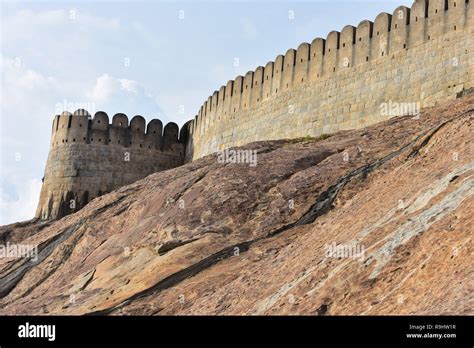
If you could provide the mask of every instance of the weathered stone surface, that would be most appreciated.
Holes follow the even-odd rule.
[[[386,104],[418,104],[422,107],[433,106],[455,98],[457,94],[474,87],[474,6],[472,2],[459,1],[440,6],[440,2],[416,0],[411,9],[401,6],[394,10],[392,16],[386,13],[379,14],[374,22],[362,21],[357,28],[347,25],[341,32],[333,31],[327,35],[327,39],[317,38],[310,44],[302,43],[296,51],[291,49],[266,65],[228,82],[204,102],[194,119],[189,125],[190,137],[187,145],[186,156],[189,161],[228,147],[237,146],[255,141],[321,135],[349,129],[359,129],[404,113],[397,112],[391,113],[383,112],[382,107]]]
[[[154,174],[95,199],[78,212],[49,224],[37,221],[1,227],[0,238],[6,243],[38,245],[38,258],[35,263],[24,259],[0,259],[0,314],[226,314],[474,314],[472,285],[474,258],[472,239],[474,192],[474,99],[472,95],[423,112],[419,117],[398,117],[364,129],[340,132],[326,139],[303,139],[257,142],[241,148],[258,151],[256,168],[246,164],[218,163],[215,154],[177,168]],[[363,258],[330,257],[327,247],[333,244],[363,247]]]
[[[403,5],[394,10],[393,15],[379,13],[374,22],[362,21],[357,28],[347,24],[341,32],[331,31],[326,40],[317,37],[311,44],[303,43],[296,50],[291,49],[265,65],[236,78],[213,93],[201,107],[196,117],[184,124],[181,130],[172,122],[163,127],[160,120],[152,120],[145,128],[145,119],[137,114],[129,123],[126,114],[115,114],[110,125],[106,112],[97,112],[92,119],[85,110],[77,110],[73,115],[67,112],[56,116],[53,123],[51,143],[40,200],[35,216],[42,219],[55,219],[77,211],[92,199],[158,171],[166,170],[220,150],[257,141],[285,139],[308,136],[315,137],[344,130],[359,129],[393,117],[417,113],[421,107],[432,106],[468,93],[474,86],[474,5],[472,1],[460,1],[452,3],[416,0],[411,10]]]
[[[127,116],[123,114],[115,114],[110,125],[107,113],[97,112],[92,119],[86,111],[81,109],[72,114],[65,112],[55,117],[52,125],[51,146],[46,164],[44,179],[37,209],[35,216],[44,220],[61,218],[66,215],[79,210],[92,199],[112,190],[143,178],[152,173],[180,166],[184,161],[184,140],[179,142],[177,125],[169,122],[162,133],[162,122],[156,119],[149,122],[145,131],[145,120],[140,116],[135,116],[129,124]]]

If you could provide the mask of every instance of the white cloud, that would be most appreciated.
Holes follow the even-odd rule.
[[[87,97],[94,101],[99,102],[107,102],[111,97],[114,93],[120,89],[120,81],[116,79],[111,78],[107,73],[97,78],[96,82],[91,91],[86,92]]]
[[[0,224],[8,223],[33,218],[38,201],[42,174],[49,144],[49,138],[55,102],[64,89],[54,77],[47,76],[24,64],[21,60],[1,55],[0,60],[0,70],[2,74],[1,113],[0,142],[1,153],[0,164],[1,177],[0,188]]]
[[[136,114],[140,114],[146,118],[151,119],[156,117],[162,113],[161,109],[154,99],[153,95],[146,90],[143,86],[136,81],[123,78],[117,78],[107,74],[103,74],[96,79],[93,86],[87,91],[85,95],[92,103],[97,105],[101,110],[105,110],[111,115],[118,112],[122,112],[131,116]]]
[[[0,58],[0,69],[3,78],[2,85],[2,112],[6,112],[5,116],[15,115],[15,117],[21,117],[21,115],[28,115],[30,119],[35,114],[30,114],[33,109],[37,111],[53,106],[54,97],[62,90],[61,86],[56,79],[50,76],[45,76],[37,71],[25,66],[21,59],[2,56]],[[50,104],[47,103],[50,99]]]
[[[85,12],[78,11],[77,9],[72,8],[69,10],[60,9],[56,10],[34,11],[26,9],[15,12],[13,15],[2,18],[4,22],[2,26],[3,31],[2,38],[6,43],[24,39],[31,40],[32,37],[38,36],[38,33],[45,30],[55,30],[53,29],[63,30],[66,28],[70,31],[77,29],[84,31],[113,30],[117,30],[121,27],[119,20],[115,18],[104,18],[95,16]],[[55,40],[51,36],[48,40]],[[40,43],[44,45],[44,40]],[[48,38],[46,35],[44,38]]]
[[[33,179],[22,183],[17,183],[18,190],[15,198],[8,195],[0,186],[0,225],[6,224],[14,222],[27,220],[33,218],[38,203],[41,186],[41,180]]]
[[[49,145],[50,128],[54,114],[58,112],[56,104],[64,105],[63,101],[70,95],[75,96],[75,100],[86,100],[112,115],[117,112],[124,112],[131,116],[141,113],[148,119],[156,117],[160,109],[151,95],[137,81],[121,78],[116,78],[107,74],[103,74],[96,79],[89,91],[82,90],[74,91],[74,86],[68,86],[67,81],[61,83],[55,78],[46,76],[14,59],[1,56],[0,67],[3,77],[1,115],[1,151],[0,168],[1,172],[0,193],[0,207],[1,211],[0,224],[5,224],[32,218],[38,201],[42,175]],[[21,162],[14,159],[18,153],[21,157]],[[74,112],[75,108],[71,109],[66,104],[64,108]],[[92,112],[97,110],[88,110]]]
[[[125,79],[120,79],[121,89],[127,92],[132,94],[137,95],[140,93],[141,87],[136,81]]]
[[[63,84],[73,86],[78,91],[83,91],[84,83],[92,76],[97,75],[97,68],[106,66],[103,62],[113,63],[114,58],[120,66],[123,60],[119,53],[118,43],[125,32],[117,18],[100,16],[72,8],[61,9],[35,10],[28,9],[14,10],[8,8],[2,15],[2,53],[19,60],[25,65],[32,67],[44,75],[51,75]],[[72,99],[78,98],[73,94]]]
[[[53,116],[64,110],[74,112],[79,104],[89,105],[86,109],[92,113],[99,110],[105,111],[111,116],[119,112],[126,113],[130,118],[137,114],[143,115],[146,119],[159,118],[165,123],[170,120],[163,113],[156,100],[156,94],[135,79],[133,74],[140,71],[140,66],[149,67],[140,56],[133,56],[136,47],[149,51],[151,47],[157,51],[167,36],[155,35],[138,22],[122,24],[118,19],[85,12],[81,9],[63,9],[19,10],[14,5],[1,14],[2,35],[2,51],[0,55],[0,71],[2,76],[0,134],[0,224],[31,218],[35,211],[48,150]],[[134,64],[130,66],[124,65],[124,59],[132,59]],[[21,161],[14,160],[18,153],[21,157]],[[148,87],[156,86],[153,81]]]
[[[92,89],[86,92],[86,96],[94,102],[101,103],[109,103],[113,98],[118,96],[123,97],[133,98],[141,96],[152,98],[150,93],[149,93],[136,81],[127,79],[123,79],[113,77],[108,74],[104,74],[98,77]]]
[[[121,78],[116,78],[112,77],[107,74],[103,74],[97,78],[95,85],[93,86],[91,90],[86,92],[86,96],[94,102],[101,103],[109,103],[115,98],[119,97],[122,98],[133,98],[141,96],[144,97],[151,97],[137,81]]]

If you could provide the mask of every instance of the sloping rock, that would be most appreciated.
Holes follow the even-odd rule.
[[[219,163],[214,154],[178,168],[155,174],[96,199],[76,214],[48,223],[33,221],[0,227],[0,239],[9,243],[39,246],[37,260],[0,258],[0,314],[303,314],[316,315],[363,314],[474,314],[473,299],[474,260],[472,237],[474,193],[474,96],[468,96],[439,107],[427,109],[419,117],[403,116],[363,129],[338,133],[326,139],[303,139],[257,142],[241,147],[258,151],[258,165]],[[330,255],[331,246],[338,246],[345,254]]]

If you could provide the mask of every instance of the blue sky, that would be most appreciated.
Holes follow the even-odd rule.
[[[332,30],[340,30],[347,24],[357,25],[363,19],[374,20],[377,14],[383,11],[391,13],[399,5],[411,6],[411,1],[402,0],[344,1],[330,0],[316,1],[123,1],[1,1],[1,41],[0,62],[1,80],[0,163],[0,225],[32,218],[36,207],[49,146],[51,126],[54,115],[64,110],[71,111],[83,107],[92,113],[101,109],[111,116],[122,111],[130,117],[139,114],[150,120],[157,117],[165,123],[173,121],[181,125],[194,116],[203,102],[229,80],[256,68],[304,42],[310,42],[316,37],[324,37]]]

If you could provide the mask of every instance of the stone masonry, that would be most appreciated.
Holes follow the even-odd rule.
[[[105,112],[97,112],[92,119],[86,110],[77,110],[74,114],[64,113],[55,117],[53,124],[51,146],[46,166],[44,180],[40,196],[36,217],[43,219],[59,218],[80,209],[92,199],[119,187],[141,179],[152,173],[183,165],[186,135],[182,132],[181,143],[178,139],[178,125],[169,122],[163,129],[161,121],[156,119],[149,122],[145,134],[145,119],[140,116],[135,116],[128,125],[128,117],[122,113],[114,116],[111,125]]]
[[[311,44],[305,43],[270,62],[230,81],[212,94],[200,109],[197,116],[183,126],[180,133],[177,124],[169,123],[163,129],[161,121],[153,120],[145,127],[144,117],[136,116],[129,122],[125,114],[115,114],[110,125],[108,115],[103,112],[96,113],[93,118],[84,110],[58,115],[54,118],[50,151],[36,217],[44,219],[58,218],[78,210],[95,197],[140,179],[152,173],[172,168],[217,151],[255,141],[323,135],[343,130],[360,128],[400,115],[417,115],[419,109],[458,97],[474,89],[474,0],[416,0],[410,8],[399,6],[392,14],[380,13],[373,22],[364,19],[356,28],[348,24],[341,32],[331,31],[326,39],[316,38]]]
[[[297,50],[291,49],[271,62],[231,81],[210,96],[188,127],[190,135],[187,145],[186,160],[192,160],[225,148],[242,145],[253,141],[314,136],[363,127],[453,98],[474,86],[474,1],[458,0],[416,0],[411,9],[403,6],[396,8],[393,14],[381,13],[373,22],[365,20],[356,27],[348,25],[341,32],[333,31],[325,39],[317,38],[310,44],[302,43]]]

